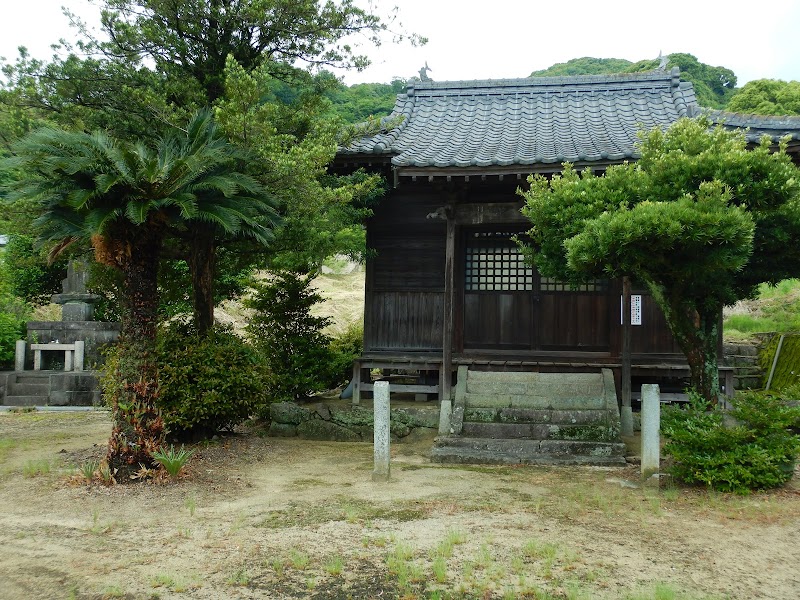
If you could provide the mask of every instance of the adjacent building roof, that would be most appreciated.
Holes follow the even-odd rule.
[[[728,128],[746,129],[746,136],[749,142],[758,143],[764,135],[769,136],[774,142],[788,137],[790,147],[797,148],[800,144],[800,116],[770,116],[735,113],[726,111],[716,110],[707,112],[707,116],[713,123],[722,125]]]
[[[471,172],[529,172],[550,166],[557,170],[563,162],[582,164],[607,164],[638,158],[636,147],[638,131],[643,128],[667,127],[681,117],[701,115],[692,84],[681,80],[679,69],[631,74],[448,82],[419,81],[409,84],[406,94],[399,94],[390,120],[402,115],[401,123],[393,129],[359,140],[339,154],[365,158],[386,157],[399,173],[467,174]],[[759,117],[714,111],[710,113],[712,120],[733,127],[753,127],[748,135],[755,142],[764,132],[775,139],[786,133],[800,137],[800,118]]]

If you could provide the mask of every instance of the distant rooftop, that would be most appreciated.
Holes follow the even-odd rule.
[[[640,128],[667,127],[683,116],[695,117],[703,112],[697,103],[692,83],[681,80],[678,67],[671,70],[629,74],[445,82],[425,81],[411,82],[405,94],[399,94],[390,118],[402,115],[403,121],[392,130],[359,140],[339,152],[342,158],[364,159],[384,157],[402,174],[463,174],[488,172],[530,172],[534,170],[557,170],[562,162],[581,164],[609,164],[639,157],[635,146]],[[776,139],[787,132],[800,142],[800,118],[755,117],[713,110],[709,117],[732,127],[754,127],[749,137],[752,142],[765,133]]]

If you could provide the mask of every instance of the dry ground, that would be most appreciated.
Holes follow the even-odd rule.
[[[73,467],[101,454],[111,426],[106,412],[0,414],[0,599],[114,598],[678,598],[795,599],[800,597],[800,494],[796,486],[768,494],[735,497],[674,488],[659,492],[628,487],[635,469],[444,467],[427,462],[431,439],[393,445],[392,479],[387,485],[371,482],[372,449],[370,444],[323,443],[261,437],[256,427],[199,447],[186,477],[175,483],[104,486],[79,483]]]

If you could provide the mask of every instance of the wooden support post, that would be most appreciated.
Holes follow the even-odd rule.
[[[352,405],[360,405],[361,377],[361,365],[360,360],[356,359],[353,364],[353,376],[352,399],[351,401]]]
[[[623,278],[622,301],[622,310],[621,381],[622,406],[620,411],[622,436],[633,436],[633,423],[631,401],[631,287],[630,278],[626,276]]]
[[[443,343],[442,366],[440,372],[440,406],[444,403],[451,403],[452,367],[452,345],[454,326],[454,266],[455,244],[455,229],[454,206],[450,204],[445,207],[446,224],[446,244],[443,313]]]

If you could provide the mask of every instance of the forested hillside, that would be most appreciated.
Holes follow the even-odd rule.
[[[680,68],[682,78],[693,83],[699,104],[704,107],[767,115],[800,115],[800,82],[794,81],[788,82],[765,79],[752,81],[741,88],[737,88],[737,77],[732,69],[722,66],[713,66],[699,61],[694,55],[687,53],[675,53],[668,56],[667,70],[675,66]],[[349,123],[361,122],[370,116],[388,115],[394,105],[396,94],[405,91],[407,80],[396,79],[389,84],[380,83],[358,84],[348,87],[343,85],[329,93],[334,112]],[[659,59],[647,59],[634,62],[625,59],[582,57],[532,72],[529,77],[590,75],[643,72],[657,68]]]

